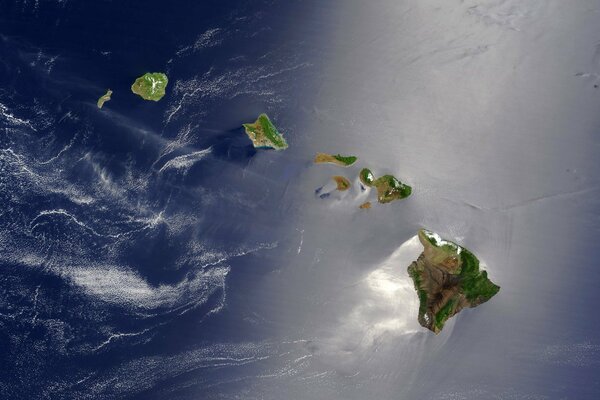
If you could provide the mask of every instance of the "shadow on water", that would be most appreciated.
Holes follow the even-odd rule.
[[[212,153],[214,157],[220,160],[240,164],[246,165],[249,161],[257,152],[244,133],[242,128],[234,128],[211,138],[213,152]]]

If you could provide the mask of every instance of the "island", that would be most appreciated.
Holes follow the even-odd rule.
[[[362,183],[366,186],[372,186],[373,183],[375,179],[374,176],[370,170],[366,168],[363,168],[359,173],[359,178]]]
[[[364,167],[359,174],[359,178],[362,184],[369,187],[374,187],[377,189],[378,199],[379,203],[385,204],[396,200],[403,199],[411,195],[412,191],[411,187],[401,182],[392,175],[385,175],[376,179],[371,171]]]
[[[334,164],[339,166],[346,167],[353,165],[358,159],[356,156],[343,156],[339,154],[335,155],[324,153],[317,153],[314,160],[314,164],[320,164],[327,163]]]
[[[499,292],[500,288],[488,279],[487,272],[479,269],[479,260],[468,250],[450,241],[442,239],[438,234],[422,229],[418,233],[418,237],[425,250],[420,255],[408,268],[408,274],[412,279],[420,301],[418,316],[419,324],[437,334],[442,330],[447,320],[466,307],[475,307],[487,301]]]
[[[110,100],[111,100],[112,90],[108,89],[106,93],[98,99],[97,103],[97,107],[101,109],[103,107],[104,103]]]
[[[255,148],[269,148],[277,150],[282,150],[287,149],[288,145],[284,137],[275,127],[266,114],[261,114],[254,123],[249,123],[243,124],[246,133],[251,140]]]
[[[364,203],[359,206],[360,209],[370,209],[372,205],[371,206],[371,202],[368,201]]]
[[[342,176],[332,176],[333,180],[336,182],[337,186],[337,190],[341,191],[345,191],[349,189],[351,187],[351,183],[350,182],[346,177]]]
[[[163,73],[147,73],[135,80],[131,87],[132,92],[146,100],[159,101],[165,94],[165,90],[168,83],[168,77]]]

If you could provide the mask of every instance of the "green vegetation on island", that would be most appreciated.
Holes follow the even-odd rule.
[[[366,186],[370,187],[373,183],[375,179],[374,180],[374,176],[370,170],[366,168],[364,168],[360,171],[359,175],[359,178],[362,183]]]
[[[378,201],[383,204],[408,197],[412,193],[412,189],[409,185],[404,184],[392,175],[385,175],[373,181],[372,185],[377,188],[378,196]]]
[[[385,175],[376,179],[371,171],[367,168],[363,168],[359,174],[359,179],[365,186],[374,187],[377,189],[379,203],[385,204],[397,200],[405,198],[411,195],[412,191],[411,187],[401,182],[392,175]]]
[[[349,189],[351,187],[351,183],[350,182],[346,177],[342,176],[332,176],[333,180],[336,182],[337,186],[337,190],[341,191],[345,191]]]
[[[408,268],[408,274],[412,279],[420,301],[418,321],[421,325],[437,334],[442,330],[446,321],[465,307],[475,307],[487,301],[499,292],[500,288],[488,279],[487,272],[479,270],[479,260],[469,251],[453,242],[442,239],[435,233],[423,229],[417,234],[424,248],[423,253]]]
[[[147,73],[135,80],[131,87],[132,92],[146,100],[159,101],[165,94],[165,90],[168,84],[168,77],[163,73]]]
[[[246,133],[251,140],[255,148],[272,148],[276,150],[282,150],[287,149],[288,145],[285,139],[272,123],[266,114],[261,114],[255,122],[243,124]]]
[[[108,89],[106,93],[98,99],[97,103],[97,107],[101,109],[103,107],[104,103],[110,100],[111,100],[112,90]]]
[[[317,153],[315,157],[314,163],[317,164],[325,163],[329,163],[344,167],[347,167],[352,165],[359,159],[355,156],[343,156],[339,154],[335,155],[324,153]]]

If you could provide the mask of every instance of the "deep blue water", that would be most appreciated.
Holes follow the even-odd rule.
[[[293,144],[297,97],[311,97],[302,85],[311,56],[306,53],[307,44],[288,29],[308,11],[305,7],[258,1],[190,1],[168,4],[161,1],[140,2],[3,2],[0,11],[0,100],[7,114],[1,121],[2,173],[2,289],[0,335],[0,398],[175,398],[160,391],[178,384],[177,374],[157,386],[127,378],[130,388],[97,387],[115,367],[148,356],[172,355],[217,342],[244,342],[263,339],[267,324],[243,323],[253,315],[246,302],[256,278],[277,268],[264,252],[278,252],[287,239],[280,228],[290,218],[278,201],[305,162],[295,161],[293,153],[285,164],[275,152],[259,172],[246,170],[257,153],[241,129],[241,123],[253,121],[260,112],[269,112]],[[128,89],[135,78],[149,71],[165,71],[170,79],[168,94],[158,103],[144,102]],[[171,159],[204,150],[208,152],[204,161],[167,165]],[[98,284],[100,276],[116,270],[135,275],[130,283],[120,275]],[[100,111],[94,102],[109,88],[115,93]],[[208,383],[236,372],[201,373]],[[77,284],[77,271],[95,271]],[[134,346],[112,346],[123,339],[133,339]],[[142,284],[140,297],[129,292],[134,284]],[[188,98],[189,86],[198,85],[199,91]],[[188,99],[173,118],[170,113]],[[109,339],[116,332],[131,335]]]

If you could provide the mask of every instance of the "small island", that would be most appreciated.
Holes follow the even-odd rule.
[[[412,191],[411,187],[401,182],[392,175],[385,175],[375,179],[373,174],[369,169],[365,168],[359,172],[359,178],[362,184],[369,187],[375,187],[377,190],[379,203],[385,204],[396,200],[403,199],[411,195]]]
[[[366,186],[371,187],[375,179],[374,176],[370,170],[366,168],[364,168],[360,171],[359,176],[359,178],[362,183]]]
[[[408,268],[408,274],[412,279],[420,301],[418,319],[420,325],[438,334],[443,328],[446,321],[466,307],[475,307],[487,301],[499,292],[500,287],[489,280],[486,271],[481,271],[479,267],[479,260],[468,250],[452,242],[443,239],[435,233],[423,229],[418,232],[418,237],[425,250],[420,255]]]
[[[370,209],[372,205],[371,206],[371,202],[368,201],[364,203],[359,206],[360,209]]]
[[[131,87],[132,92],[146,100],[155,101],[159,101],[165,94],[165,90],[168,83],[168,77],[163,73],[147,73],[135,80]]]
[[[336,182],[337,186],[337,190],[341,191],[345,191],[349,189],[351,187],[351,183],[350,182],[346,177],[342,176],[332,176],[333,180]]]
[[[317,153],[314,160],[314,164],[320,164],[327,163],[334,164],[339,166],[346,167],[353,165],[358,159],[356,156],[343,156],[339,154],[335,155],[324,153]]]
[[[288,145],[284,137],[275,127],[266,114],[261,114],[255,122],[243,124],[246,133],[251,140],[255,148],[271,148],[277,150],[282,150],[287,149]]]
[[[100,109],[103,107],[104,103],[110,100],[111,100],[112,90],[108,89],[106,93],[98,99],[97,103],[97,107]]]

